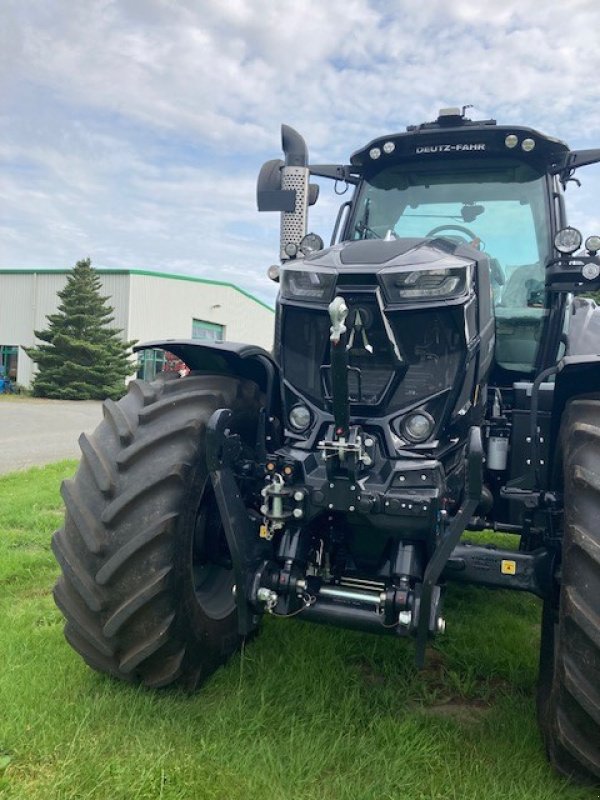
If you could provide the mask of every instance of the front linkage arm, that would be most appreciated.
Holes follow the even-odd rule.
[[[252,581],[259,568],[268,559],[268,547],[262,539],[257,538],[252,529],[248,512],[232,467],[239,449],[239,442],[235,436],[230,435],[229,424],[233,413],[228,409],[218,409],[210,418],[207,429],[207,463],[214,492],[231,556],[235,582],[235,590],[238,615],[238,628],[240,636],[247,636],[256,628],[259,618],[255,610],[247,600],[251,595]]]
[[[439,542],[425,570],[421,591],[419,613],[417,626],[416,659],[417,667],[423,668],[425,661],[425,653],[430,629],[432,604],[435,588],[445,566],[480,501],[482,492],[482,477],[483,449],[480,429],[473,426],[470,430],[467,458],[467,485],[464,499],[456,515],[448,522],[442,516]]]

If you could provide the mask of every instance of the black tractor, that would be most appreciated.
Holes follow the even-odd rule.
[[[75,477],[62,485],[67,519],[52,541],[62,572],[54,591],[69,642],[94,669],[149,686],[198,686],[257,630],[265,613],[413,639],[417,666],[423,666],[429,641],[445,631],[444,588],[449,580],[530,592],[543,599],[538,717],[550,760],[562,774],[600,782],[600,312],[589,295],[600,290],[600,236],[583,237],[565,222],[564,189],[579,167],[600,161],[600,150],[577,151],[533,129],[466,119],[464,110],[444,109],[436,120],[373,140],[343,165],[310,165],[303,138],[283,125],[283,159],[265,163],[258,179],[258,210],[281,212],[280,261],[268,274],[279,283],[273,353],[248,344],[154,341],[138,347],[167,349],[191,369],[187,377],[168,376],[151,383],[132,381],[123,400],[104,402],[104,420],[91,436],[81,436],[82,460]],[[319,195],[310,175],[335,180],[337,192],[351,191],[340,209],[329,247],[307,229],[307,210]],[[462,532],[486,529],[518,535],[519,549],[505,550],[465,543]]]

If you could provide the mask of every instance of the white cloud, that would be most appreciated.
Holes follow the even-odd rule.
[[[25,3],[15,0],[4,4],[0,82],[7,101],[2,119],[4,175],[3,266],[63,265],[89,254],[97,264],[190,270],[234,280],[268,297],[274,294],[263,270],[277,255],[277,217],[255,212],[254,181],[262,160],[279,155],[279,123],[289,122],[305,134],[314,161],[344,160],[373,136],[433,117],[440,106],[473,103],[478,114],[496,117],[500,122],[530,124],[580,147],[600,145],[599,91],[600,51],[596,44],[600,7],[591,0],[540,3],[531,0],[427,2],[368,0],[247,0],[170,2],[166,0],[103,0],[93,3]],[[600,178],[594,171],[581,194],[570,191],[579,218],[597,223],[596,200]],[[327,238],[326,214],[333,225],[336,204],[330,192],[315,211],[315,226]]]

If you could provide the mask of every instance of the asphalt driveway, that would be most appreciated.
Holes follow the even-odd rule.
[[[102,418],[101,403],[96,401],[68,401],[19,398],[0,400],[0,474],[57,461],[62,459],[79,457],[78,437],[82,431],[92,432]]]

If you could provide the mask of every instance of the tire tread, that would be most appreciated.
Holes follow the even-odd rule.
[[[60,487],[66,508],[65,526],[54,534],[52,548],[62,571],[54,592],[57,605],[66,619],[65,638],[92,668],[124,680],[158,688],[176,682],[189,687],[199,675],[205,678],[222,662],[220,640],[213,643],[210,658],[197,656],[204,644],[187,630],[186,613],[178,597],[179,577],[175,575],[175,557],[184,500],[204,446],[206,424],[217,407],[250,408],[258,395],[249,382],[225,375],[193,375],[182,379],[158,380],[151,384],[132,380],[127,395],[119,401],[108,400],[103,403],[104,419],[93,434],[80,436],[82,459],[76,476]]]
[[[564,473],[564,527],[561,570],[562,582],[557,614],[548,605],[545,609],[540,665],[539,717],[550,761],[561,774],[589,783],[600,784],[600,621],[600,532],[598,524],[600,513],[600,396],[588,396],[571,400],[564,411],[560,435],[561,456]]]

